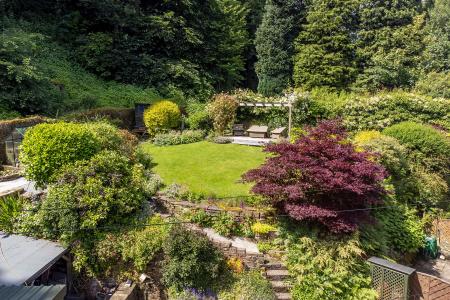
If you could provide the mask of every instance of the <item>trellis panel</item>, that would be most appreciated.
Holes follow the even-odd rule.
[[[369,259],[371,266],[372,283],[373,287],[378,293],[380,300],[406,300],[409,296],[409,277],[415,270],[411,268],[390,262],[386,260],[374,257]]]

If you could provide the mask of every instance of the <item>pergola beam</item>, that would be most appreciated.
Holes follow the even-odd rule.
[[[241,102],[240,101],[239,106],[244,107],[290,107],[291,105],[291,103],[287,102]]]

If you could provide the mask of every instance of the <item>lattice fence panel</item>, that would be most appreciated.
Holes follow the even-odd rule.
[[[406,275],[383,267],[374,265],[372,268],[372,280],[373,288],[378,292],[380,300],[394,300],[407,299],[408,293],[408,283]]]

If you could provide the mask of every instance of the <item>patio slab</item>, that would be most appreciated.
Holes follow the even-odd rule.
[[[231,139],[233,144],[237,144],[255,146],[264,146],[272,142],[276,142],[277,141],[276,139],[266,138],[254,138],[246,136],[229,136],[225,138],[227,138]]]
[[[440,278],[448,282],[450,282],[450,260],[434,259],[424,260],[420,259],[414,266],[414,267],[417,271],[435,276]]]

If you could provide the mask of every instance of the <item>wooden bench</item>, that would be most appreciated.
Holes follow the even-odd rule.
[[[247,133],[248,133],[250,137],[257,138],[264,138],[267,136],[268,130],[268,126],[258,126],[254,125],[247,129]]]
[[[280,127],[271,131],[271,138],[276,139],[283,138],[281,137],[286,137],[286,127]]]
[[[147,131],[145,127],[137,127],[133,129],[132,132],[136,135],[141,137],[145,137],[147,133]]]

